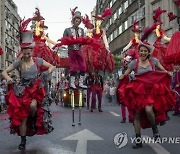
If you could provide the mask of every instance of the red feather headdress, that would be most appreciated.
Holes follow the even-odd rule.
[[[144,31],[144,33],[141,39],[141,41],[144,41],[149,35],[152,31],[156,29],[157,26],[163,24],[162,22],[157,22],[155,23],[151,26],[146,28]]]
[[[37,21],[45,20],[40,14],[40,12],[38,8],[35,8],[36,10],[34,14],[34,18],[33,16],[32,20]]]
[[[85,17],[82,18],[82,21],[86,28],[91,29],[95,28],[94,27],[94,26],[90,21],[88,15],[86,13]]]
[[[72,16],[72,18],[75,14],[75,12],[78,7],[77,6],[73,9],[70,9]]]
[[[102,14],[101,15],[93,16],[94,17],[97,19],[102,20],[104,20],[108,17],[112,16],[112,12],[110,8],[106,8]]]
[[[175,19],[176,18],[178,17],[171,12],[169,12],[168,15],[169,21],[171,21]]]
[[[160,21],[160,18],[161,14],[166,12],[166,10],[161,10],[161,8],[159,7],[155,10],[153,18],[155,21]]]
[[[136,19],[133,23],[132,27],[133,25],[133,27],[132,31],[135,32],[141,32],[141,29],[140,31],[138,24],[137,26],[137,22]]]
[[[27,28],[28,24],[32,21],[32,18],[28,18],[26,21],[24,16],[23,20],[21,20],[20,25],[20,31],[23,32],[28,31]]]

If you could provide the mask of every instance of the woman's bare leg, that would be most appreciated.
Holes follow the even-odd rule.
[[[151,106],[146,106],[145,109],[146,112],[149,120],[151,124],[152,127],[153,135],[155,138],[156,140],[159,136],[160,138],[159,132],[157,126],[155,122],[155,115],[153,111],[153,107]]]
[[[32,111],[31,116],[34,117],[36,113],[37,109],[37,101],[34,99],[33,99],[30,105],[30,107]]]

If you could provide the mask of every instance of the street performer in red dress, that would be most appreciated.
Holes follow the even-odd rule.
[[[132,146],[134,148],[138,148],[142,147],[142,141],[137,139],[141,137],[141,128],[147,128],[152,127],[154,139],[156,140],[160,135],[157,126],[159,123],[166,121],[166,112],[172,109],[175,103],[175,97],[174,93],[170,90],[171,76],[170,78],[171,73],[167,72],[157,59],[150,56],[152,49],[152,47],[146,43],[139,43],[139,58],[133,61],[129,64],[127,69],[124,75],[120,76],[121,80],[118,89],[118,91],[120,94],[122,101],[134,117],[134,125],[137,141],[141,141]],[[156,67],[163,72],[159,72],[155,71]],[[129,75],[134,69],[135,75]]]
[[[19,146],[19,150],[24,150],[26,145],[26,136],[41,135],[50,133],[53,129],[51,118],[51,114],[49,108],[50,104],[52,103],[46,92],[45,87],[47,80],[47,76],[52,73],[55,67],[41,58],[33,57],[33,49],[35,45],[33,41],[33,32],[25,29],[21,29],[20,38],[21,53],[22,53],[21,57],[20,57],[3,71],[2,74],[9,84],[6,100],[8,104],[8,108],[7,110],[10,119],[10,123],[11,133],[16,133],[21,136],[21,142]],[[15,83],[12,78],[7,74],[15,69],[16,69],[19,73],[20,79],[20,83]],[[40,74],[40,67],[43,66],[47,68],[47,71]]]

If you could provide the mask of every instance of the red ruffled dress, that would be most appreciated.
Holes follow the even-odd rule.
[[[175,33],[174,32],[173,36],[172,36],[168,46],[167,51],[165,55],[164,60],[166,63],[173,64],[180,64],[180,33],[179,31]]]
[[[32,80],[31,79],[32,83],[28,85],[24,85],[22,84],[18,85],[14,84],[15,85],[9,85],[7,94],[6,95],[6,99],[8,106],[7,113],[9,114],[11,133],[16,133],[20,136],[19,127],[22,123],[22,121],[26,119],[27,117],[27,127],[26,136],[41,135],[50,133],[53,129],[50,118],[51,118],[51,114],[49,109],[50,103],[47,97],[47,94],[44,87],[45,83],[42,82],[46,80],[40,77]],[[30,104],[34,98],[37,102],[36,120],[35,124],[36,130],[35,132],[32,127],[33,119],[30,115],[31,115],[31,113]],[[18,93],[18,89],[22,89],[23,88],[24,90]],[[35,61],[35,64],[38,68],[38,65]]]
[[[114,69],[114,59],[112,53],[108,52],[105,47],[102,40],[101,39],[103,33],[102,29],[99,34],[96,34],[94,30],[93,37],[94,41],[102,47],[98,48],[94,48],[91,46],[87,45],[82,47],[83,54],[84,52],[85,59],[87,66],[88,70],[86,71],[93,71],[97,69],[98,70],[112,72]]]
[[[151,127],[151,125],[148,119],[147,115],[145,111],[145,106],[150,105],[148,106],[153,106],[154,111],[155,115],[155,120],[156,124],[160,124],[162,122],[166,121],[166,112],[172,109],[175,103],[175,94],[170,89],[171,80],[170,76],[166,73],[162,72],[152,71],[148,71],[148,72],[137,75],[133,77],[127,76],[122,80],[119,81],[117,96],[119,101],[123,102],[123,105],[127,106],[130,116],[130,122],[134,121],[133,115],[136,114],[141,114],[141,118],[140,120],[142,129],[143,128],[147,128]],[[138,66],[138,60],[136,63],[136,69]],[[153,66],[151,62],[150,62],[152,69],[153,70]]]

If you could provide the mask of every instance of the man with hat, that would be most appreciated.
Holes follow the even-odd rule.
[[[72,45],[68,45],[69,60],[70,64],[70,87],[74,89],[76,89],[77,88],[75,84],[75,80],[77,73],[80,73],[79,82],[79,87],[82,88],[87,88],[86,84],[85,86],[84,83],[84,78],[86,69],[86,65],[85,60],[83,57],[83,53],[81,50],[81,44],[74,44]],[[79,26],[81,22],[82,18],[81,16],[81,12],[77,11],[75,11],[77,7],[76,8],[72,10],[72,27],[66,28],[64,32],[63,37],[70,37],[72,36],[77,39],[78,37],[82,37],[85,36],[84,29],[80,28]]]

